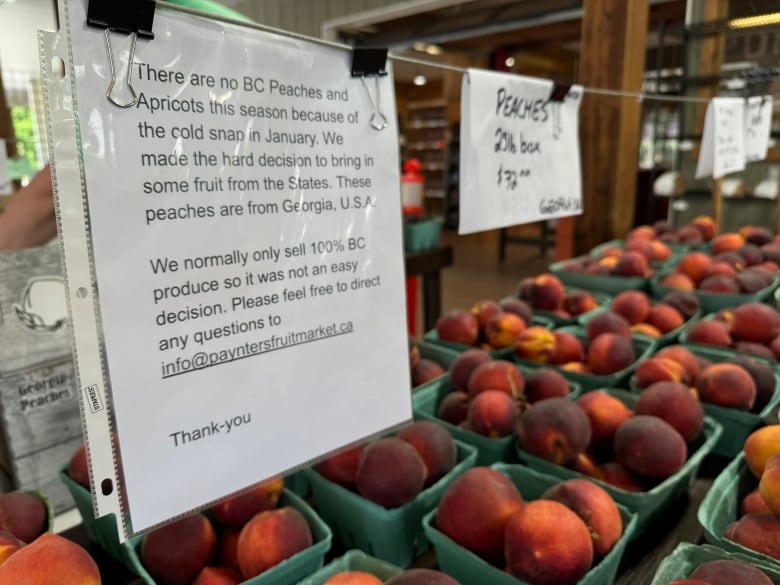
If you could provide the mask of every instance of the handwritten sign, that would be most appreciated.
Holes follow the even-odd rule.
[[[459,233],[464,234],[549,219],[582,214],[582,198],[578,127],[578,116],[582,88],[574,85],[560,103],[549,100],[555,85],[552,81],[475,69],[470,69],[464,78],[462,92],[460,216]]]
[[[744,170],[745,166],[745,100],[741,98],[720,97],[712,99],[707,108],[700,153],[695,174],[696,178],[708,177],[719,178],[727,174]]]
[[[361,81],[350,76],[350,53],[157,8],[154,41],[139,41],[130,75],[139,100],[135,106],[120,110],[104,98],[109,76],[103,31],[85,26],[85,0],[67,0],[74,83],[78,106],[86,193],[60,193],[60,204],[67,214],[88,206],[98,299],[109,381],[79,379],[87,424],[106,413],[103,395],[107,386],[115,421],[131,532],[141,531],[371,435],[382,433],[411,419],[399,174],[392,77],[380,80],[381,103],[390,126],[380,132],[371,127],[372,101]],[[90,281],[69,272],[69,295],[76,306],[89,300]],[[127,67],[127,37],[113,35],[118,64]],[[65,246],[79,246],[79,239],[65,232]],[[80,315],[73,314],[74,331],[81,326]]]
[[[751,162],[766,159],[771,129],[773,102],[772,96],[754,96],[747,99],[745,119],[745,162]]]

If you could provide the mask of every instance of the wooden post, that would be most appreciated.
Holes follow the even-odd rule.
[[[623,237],[632,226],[636,196],[639,144],[641,125],[641,104],[637,99],[590,94],[586,92],[583,99],[580,116],[584,214],[575,220],[574,252],[579,255],[598,244],[611,239]],[[584,86],[637,92],[641,91],[644,71],[648,17],[648,0],[584,0],[584,15],[582,21],[582,42],[580,68],[580,81]]]

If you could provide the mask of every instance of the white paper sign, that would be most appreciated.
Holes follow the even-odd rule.
[[[771,127],[773,104],[772,96],[754,96],[747,99],[745,121],[745,162],[752,162],[765,159],[767,155],[769,140],[771,132]]]
[[[0,139],[0,195],[10,195],[12,192],[12,187],[8,167],[8,163],[6,147],[6,142],[4,139]]]
[[[744,170],[745,166],[745,102],[744,98],[718,97],[711,100],[707,108],[700,152],[696,170],[696,178],[710,177],[719,178],[727,174]]]
[[[369,125],[372,103],[361,81],[350,77],[350,53],[156,8],[153,41],[138,40],[132,77],[139,103],[124,110],[109,103],[104,96],[109,81],[103,30],[85,27],[85,0],[68,0],[75,80],[100,314],[132,532],[140,531],[367,436],[383,432],[411,419],[397,134],[392,76],[381,79],[381,103],[390,126],[379,132]],[[112,35],[119,79],[123,81],[129,44],[126,36]],[[117,101],[128,96],[118,82]],[[81,194],[74,194],[69,205],[80,205]]]
[[[572,86],[562,103],[551,102],[549,98],[554,87],[553,81],[474,69],[470,69],[463,79],[461,106],[462,115],[460,168],[459,233],[464,234],[583,213],[578,129],[579,125],[578,115],[582,89],[578,86]]]

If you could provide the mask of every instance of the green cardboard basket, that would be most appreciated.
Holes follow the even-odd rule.
[[[443,345],[432,343],[423,340],[415,343],[419,349],[421,357],[432,360],[441,365],[445,370],[449,369],[452,363],[462,352]]]
[[[567,317],[563,317],[554,312],[541,309],[533,309],[534,314],[551,322],[553,327],[558,327],[577,324],[580,318],[593,312],[598,311],[601,307],[609,305],[612,300],[612,296],[602,292],[590,290],[582,288],[565,287],[565,292],[582,291],[590,293],[595,299],[599,306],[591,311],[579,315]]]
[[[302,579],[314,573],[323,566],[325,556],[330,549],[332,542],[332,535],[330,529],[306,502],[285,487],[279,502],[279,507],[291,506],[300,511],[308,523],[312,532],[313,544],[257,576],[241,582],[241,585],[295,585]],[[141,564],[140,555],[141,537],[124,544],[128,550],[129,566],[130,570],[137,574],[146,585],[158,585]]]
[[[575,258],[554,263],[549,266],[549,271],[559,278],[562,283],[567,286],[580,288],[591,291],[598,291],[612,295],[631,289],[649,291],[650,278],[645,276],[639,277],[628,277],[609,275],[588,274],[564,269],[566,265],[579,259]]]
[[[713,454],[731,458],[741,451],[745,440],[753,431],[764,424],[766,420],[770,419],[780,403],[780,374],[775,368],[775,390],[771,399],[759,413],[755,413],[702,402],[705,413],[723,426],[724,431],[713,449]],[[741,355],[736,351],[712,346],[689,344],[681,344],[687,349],[697,356],[705,358],[713,362],[722,362],[729,358]],[[633,392],[642,392],[632,375],[630,385]],[[770,365],[774,365],[767,361],[755,356],[750,356],[755,360]]]
[[[518,456],[522,462],[532,468],[563,480],[575,478],[590,479],[605,488],[617,502],[638,515],[635,535],[639,535],[650,521],[654,519],[692,484],[704,458],[711,452],[723,431],[723,427],[709,416],[705,416],[703,430],[699,437],[689,446],[688,458],[684,465],[674,474],[648,491],[642,492],[630,492],[585,475],[568,468],[537,457],[523,450],[518,442],[517,446]],[[617,398],[632,409],[638,397],[634,394],[624,390],[608,388],[604,391]]]
[[[739,519],[739,505],[742,498],[758,486],[758,481],[753,475],[748,466],[743,453],[740,453],[717,477],[703,499],[697,512],[697,518],[703,528],[706,541],[730,553],[739,553],[769,565],[780,571],[780,559],[773,558],[726,539],[724,535],[727,527],[733,522]]]
[[[444,221],[442,217],[435,217],[433,218],[414,220],[405,220],[403,226],[403,235],[404,247],[407,252],[413,253],[436,248],[439,244],[442,228]]]
[[[709,292],[696,289],[692,291],[699,299],[700,303],[700,309],[704,314],[717,311],[727,307],[735,307],[742,304],[750,302],[766,302],[780,283],[780,275],[776,275],[772,283],[768,286],[754,293],[748,294],[730,294]],[[653,298],[660,299],[668,293],[678,289],[662,285],[661,280],[669,273],[660,273],[653,276],[650,280],[650,291]]]
[[[476,459],[476,448],[456,440],[458,451],[458,463],[436,483],[422,491],[414,500],[395,509],[387,509],[364,498],[358,494],[330,481],[312,469],[307,470],[313,500],[320,516],[332,529],[337,539],[346,547],[359,549],[371,555],[404,568],[410,566],[415,559],[430,547],[424,535],[421,522],[424,514],[435,507],[445,490],[457,476],[474,466]]]
[[[344,555],[334,560],[304,580],[300,581],[298,585],[322,585],[329,578],[339,573],[349,571],[359,571],[371,574],[384,581],[397,574],[401,573],[403,569],[374,557],[370,556],[359,550],[348,550]]]
[[[476,448],[478,452],[475,465],[480,466],[488,466],[494,463],[503,462],[511,463],[518,461],[514,446],[515,440],[514,434],[508,437],[492,438],[464,429],[440,419],[436,415],[438,405],[444,396],[453,391],[449,374],[418,387],[413,396],[413,411],[415,420],[427,420],[432,421],[446,428],[456,440],[470,445]],[[569,381],[570,399],[575,400],[581,393],[581,387],[575,382]],[[530,369],[520,366],[524,376]]]
[[[468,350],[480,347],[459,343],[440,340],[435,328],[426,332],[423,337],[424,341],[429,343],[435,345],[451,349],[461,353]],[[553,321],[546,317],[534,314],[532,317],[532,325],[544,327],[550,329],[554,327]],[[502,349],[492,350],[489,353],[495,357],[510,348],[500,348]]]
[[[679,327],[662,335],[658,338],[654,338],[640,333],[634,333],[636,335],[654,342],[656,350],[677,343],[680,337],[686,330],[689,325],[697,320],[701,317],[701,313],[697,312],[688,319]],[[579,318],[578,322],[582,327],[586,327],[589,321],[599,314],[612,309],[610,305],[585,314]]]
[[[672,581],[687,578],[698,566],[707,562],[722,560],[729,560],[740,561],[751,565],[763,571],[775,585],[780,585],[780,569],[745,555],[727,552],[720,548],[708,545],[698,545],[685,542],[679,544],[669,556],[665,557],[659,565],[650,585],[666,585]]]
[[[523,582],[494,566],[455,542],[438,530],[435,525],[436,510],[432,510],[425,516],[423,523],[425,534],[434,546],[440,570],[452,576],[462,585],[518,585]],[[624,528],[623,534],[610,552],[599,562],[579,581],[577,585],[611,585],[618,570],[626,546],[636,528],[636,515],[618,503]],[[505,474],[518,487],[525,501],[537,499],[550,487],[560,482],[558,478],[540,473],[521,465],[496,464],[492,467]]]
[[[650,356],[656,350],[656,341],[647,336],[632,336],[632,341],[636,357],[635,361],[625,369],[608,375],[600,375],[569,371],[553,365],[521,359],[514,352],[502,354],[505,359],[510,359],[528,367],[552,366],[568,379],[579,384],[584,393],[594,389],[612,387],[627,387],[629,378],[640,361]],[[558,331],[569,333],[575,336],[587,347],[587,333],[583,326],[570,326],[556,329]]]

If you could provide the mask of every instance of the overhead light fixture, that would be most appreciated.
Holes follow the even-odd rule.
[[[425,51],[427,54],[434,55],[438,55],[442,54],[443,50],[440,46],[432,44],[428,44],[426,47]]]
[[[728,24],[730,28],[754,28],[780,24],[780,12],[775,12],[766,14],[747,17],[738,18],[730,20]]]
[[[508,67],[512,67],[515,65],[515,61],[514,57],[507,57],[505,60],[505,65]]]
[[[420,74],[414,76],[413,80],[413,84],[416,86],[422,86],[426,85],[427,81],[427,79],[424,75]]]

